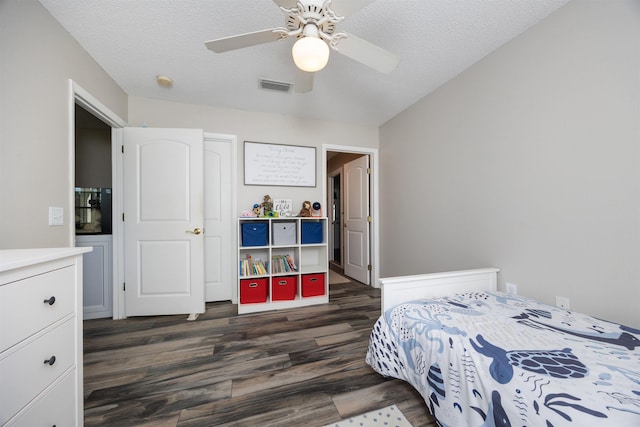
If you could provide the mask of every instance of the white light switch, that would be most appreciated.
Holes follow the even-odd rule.
[[[49,207],[49,224],[50,226],[59,225],[64,225],[64,209],[61,207]]]

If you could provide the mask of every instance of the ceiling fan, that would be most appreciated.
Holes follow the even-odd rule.
[[[322,69],[327,64],[330,49],[383,73],[391,73],[400,61],[398,56],[382,48],[346,32],[336,32],[336,25],[347,17],[376,0],[273,0],[286,15],[285,26],[211,40],[205,43],[207,48],[218,53],[234,50],[293,37],[298,39],[292,47],[292,54],[297,68],[295,92],[309,92],[313,86],[313,73]]]

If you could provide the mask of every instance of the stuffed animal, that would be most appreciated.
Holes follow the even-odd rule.
[[[270,196],[269,195],[265,195],[263,201],[261,205],[263,209],[263,216],[271,216],[271,212],[273,211],[273,204]]]
[[[256,204],[253,205],[252,213],[254,217],[260,217],[260,205],[256,203]]]
[[[299,217],[310,217],[311,215],[311,202],[309,201],[304,201],[302,205],[302,209],[300,210]]]

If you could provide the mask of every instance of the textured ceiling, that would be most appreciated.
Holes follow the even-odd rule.
[[[328,66],[315,75],[314,91],[307,93],[281,93],[259,89],[258,78],[294,83],[295,69],[290,52],[293,40],[289,39],[224,53],[215,53],[205,48],[204,41],[237,34],[284,26],[284,14],[272,0],[39,0],[49,11],[123,89],[128,95],[187,103],[282,114],[371,125],[380,125],[545,17],[569,0],[377,0],[338,24],[337,31],[346,31],[395,53],[402,57],[399,65],[391,74],[382,74],[332,51]],[[157,86],[156,75],[169,75],[175,83],[171,89]]]

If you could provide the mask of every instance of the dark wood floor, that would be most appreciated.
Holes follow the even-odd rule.
[[[236,306],[229,303],[208,303],[206,313],[191,323],[183,316],[142,317],[116,321],[107,319],[84,321],[84,362],[85,426],[297,426],[320,426],[395,403],[414,426],[435,426],[420,395],[410,386],[400,380],[386,380],[372,370],[364,361],[371,329],[380,312],[380,291],[358,283],[331,285],[329,304],[274,312],[237,316]]]

